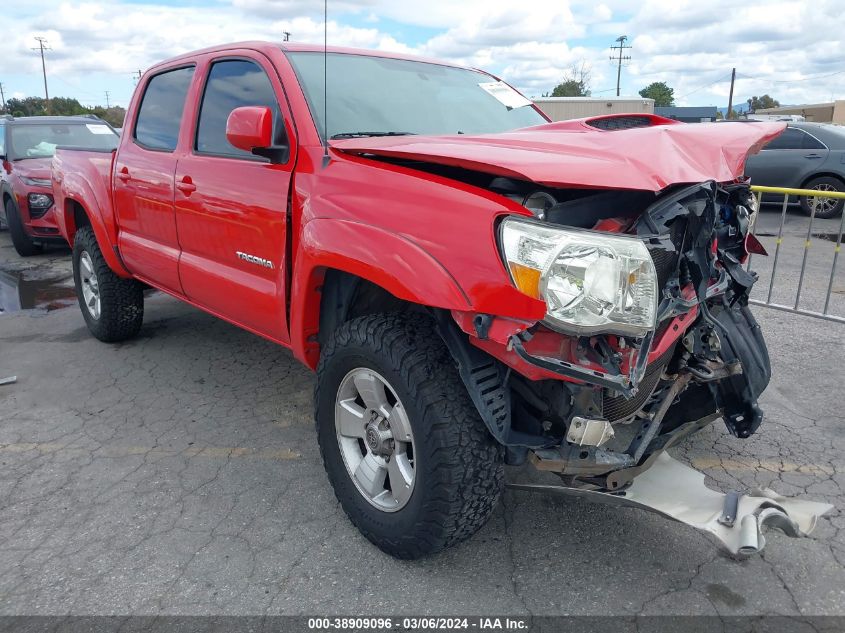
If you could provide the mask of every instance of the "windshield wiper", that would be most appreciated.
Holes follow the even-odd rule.
[[[333,139],[354,138],[388,136],[394,136],[415,135],[415,133],[398,131],[372,131],[370,132],[347,132],[335,134],[329,138]]]

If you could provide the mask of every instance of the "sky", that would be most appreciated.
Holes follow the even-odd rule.
[[[727,105],[731,67],[737,70],[734,104],[766,92],[784,104],[813,103],[845,98],[845,29],[841,29],[845,0],[795,0],[787,2],[756,0],[529,0],[328,0],[328,43],[334,45],[386,50],[438,58],[494,72],[531,98],[550,91],[574,65],[589,67],[593,96],[615,96],[616,67],[610,59],[610,47],[619,35],[627,35],[631,48],[622,70],[621,95],[633,95],[652,81],[664,81],[674,88],[676,105]],[[35,36],[46,37],[50,50],[46,51],[48,89],[52,96],[73,97],[88,106],[109,103],[126,106],[134,88],[133,73],[174,55],[215,44],[252,39],[280,41],[287,30],[292,41],[319,43],[323,41],[323,3],[318,0],[94,0],[83,2],[57,2],[53,0],[5,0],[0,21],[0,82],[7,98],[45,94]]]

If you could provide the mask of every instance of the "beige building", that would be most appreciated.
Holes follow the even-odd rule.
[[[601,115],[625,113],[654,113],[654,100],[646,98],[616,97],[597,98],[593,97],[543,97],[533,99],[534,103],[550,118],[555,121],[588,117]]]
[[[799,115],[804,116],[806,121],[813,122],[845,124],[845,100],[838,100],[833,102],[816,104],[808,104],[756,110],[756,114],[777,115]]]

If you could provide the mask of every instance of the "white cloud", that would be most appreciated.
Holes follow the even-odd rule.
[[[430,0],[424,4],[388,0],[330,0],[329,5],[329,40],[331,44],[423,54],[488,69],[533,96],[552,89],[571,65],[585,60],[592,68],[592,87],[595,92],[614,88],[616,72],[608,57],[608,47],[621,32],[631,37],[633,58],[623,71],[623,84],[631,94],[651,81],[667,81],[684,104],[725,104],[731,67],[738,68],[737,98],[768,92],[783,102],[810,102],[845,96],[845,74],[806,79],[842,70],[845,47],[840,29],[842,1],[748,0],[739,6],[735,1],[647,0],[636,5],[626,0],[539,0],[519,4],[509,0]],[[75,91],[84,102],[96,98],[106,86],[118,102],[127,100],[132,88],[131,73],[173,55],[206,46],[244,39],[281,40],[282,31],[291,31],[294,41],[323,42],[322,3],[314,0],[222,0],[204,5],[183,7],[149,4],[121,4],[99,0],[55,4],[47,0],[32,0],[9,9],[0,28],[0,75],[7,86],[10,76],[25,81],[30,93],[37,92],[41,60],[32,50],[35,34],[49,39],[48,72],[56,95]],[[416,26],[426,35],[408,41]]]

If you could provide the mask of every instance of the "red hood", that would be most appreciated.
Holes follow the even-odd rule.
[[[19,160],[12,163],[14,172],[21,177],[51,179],[51,167],[52,157],[35,158]]]
[[[499,134],[431,136],[371,137],[330,141],[332,147],[343,152],[409,159],[455,166],[530,181],[549,186],[619,188],[659,191],[670,185],[708,181],[727,182],[742,177],[747,156],[754,153],[785,129],[784,123],[708,123],[686,124],[652,115],[635,115],[650,118],[651,126],[614,130],[597,129],[586,122],[621,117],[601,117],[558,122]]]

